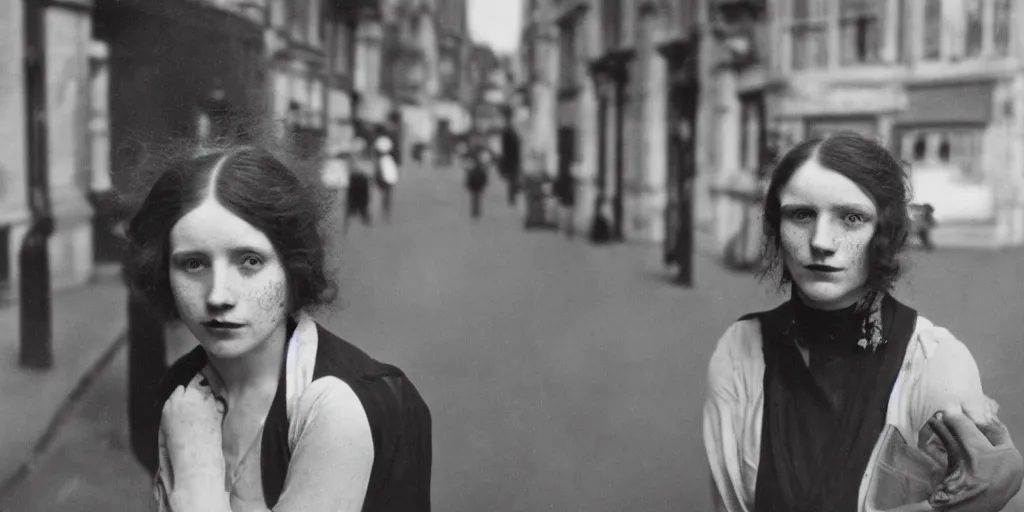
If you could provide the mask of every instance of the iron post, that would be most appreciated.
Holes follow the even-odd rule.
[[[19,255],[20,273],[19,289],[20,305],[20,366],[33,369],[50,369],[53,365],[52,328],[52,300],[48,242],[54,230],[54,222],[48,188],[48,133],[46,91],[45,4],[44,0],[24,0],[25,50],[24,62],[26,90],[28,197],[31,215],[30,225],[22,243]]]

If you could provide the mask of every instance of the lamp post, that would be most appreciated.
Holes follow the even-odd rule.
[[[44,0],[26,0],[24,4],[26,97],[28,152],[28,200],[32,219],[19,252],[20,276],[19,288],[20,306],[20,365],[27,368],[48,369],[53,366],[51,284],[49,264],[48,241],[54,230],[54,222],[49,194],[48,171],[48,134],[46,89],[45,4]]]

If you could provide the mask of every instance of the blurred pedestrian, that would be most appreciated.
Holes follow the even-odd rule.
[[[268,152],[252,147],[240,147],[168,163],[129,225],[124,275],[131,291],[166,320],[180,320],[198,340],[200,345],[177,361],[165,375],[155,407],[162,421],[152,442],[160,463],[153,487],[159,510],[194,511],[301,510],[430,511],[431,412],[409,379],[397,367],[377,361],[317,323],[307,310],[332,300],[334,288],[325,266],[327,251],[319,230],[322,211],[315,190]]]
[[[930,251],[934,249],[931,239],[931,232],[937,224],[934,217],[934,207],[928,203],[911,206],[912,234],[917,238],[924,249]]]
[[[559,173],[553,186],[555,195],[558,201],[560,214],[560,222],[568,237],[573,238],[575,231],[575,215],[576,189],[575,164],[562,173]]]
[[[804,141],[789,151],[775,167],[766,195],[763,214],[766,262],[762,275],[775,277],[790,290],[788,301],[773,310],[743,316],[723,333],[709,363],[703,429],[717,511],[816,510],[1001,510],[1018,491],[1024,476],[1024,461],[997,416],[996,404],[984,394],[977,364],[967,347],[947,330],[934,324],[889,294],[900,274],[899,257],[910,232],[906,177],[900,164],[882,145],[858,134],[838,134]]]
[[[501,140],[502,144],[501,153],[501,170],[502,176],[507,185],[508,201],[509,205],[515,205],[519,194],[521,167],[521,156],[520,139],[513,126],[511,116],[511,110],[509,109],[506,114],[506,125],[503,130]]]
[[[488,168],[491,162],[490,153],[482,148],[475,149],[466,161],[468,165],[466,169],[466,182],[465,184],[470,196],[470,213],[472,219],[477,220],[482,216],[482,197],[488,183]]]
[[[352,217],[359,217],[365,226],[371,225],[371,217],[369,209],[371,194],[371,174],[372,163],[368,146],[364,140],[356,138],[357,142],[351,156],[349,184],[346,190],[346,201],[343,225],[343,233],[347,233]]]
[[[374,143],[374,148],[376,152],[376,180],[381,196],[382,213],[386,222],[391,222],[392,200],[394,189],[399,180],[399,172],[397,163],[393,155],[394,147],[393,141],[386,132],[381,132],[377,137]]]

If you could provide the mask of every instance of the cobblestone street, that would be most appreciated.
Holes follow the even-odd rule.
[[[700,511],[709,509],[708,477],[700,430],[706,365],[717,338],[730,322],[747,311],[771,306],[780,300],[767,284],[761,286],[749,275],[729,272],[707,256],[697,257],[695,290],[675,287],[660,264],[660,247],[634,244],[600,247],[553,232],[523,231],[521,214],[503,201],[503,183],[492,177],[481,222],[471,222],[461,174],[455,170],[407,169],[396,191],[394,223],[354,227],[336,242],[341,297],[334,310],[317,313],[326,326],[379,359],[397,364],[409,374],[432,409],[434,425],[433,508],[439,511]],[[1024,440],[1024,403],[1020,399],[1024,317],[1021,313],[1024,256],[1022,252],[912,252],[912,268],[898,296],[963,340],[978,359],[987,392],[1002,404],[1002,416],[1019,444]],[[19,488],[0,500],[4,512],[145,510],[149,499],[148,479],[129,453],[125,420],[125,359],[122,353],[83,399],[41,464]],[[1013,510],[1024,510],[1019,497]]]

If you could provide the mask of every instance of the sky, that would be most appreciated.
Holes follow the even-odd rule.
[[[496,51],[500,53],[510,52],[517,48],[519,41],[521,29],[521,0],[468,0],[468,13],[471,37],[475,41],[489,45]]]

